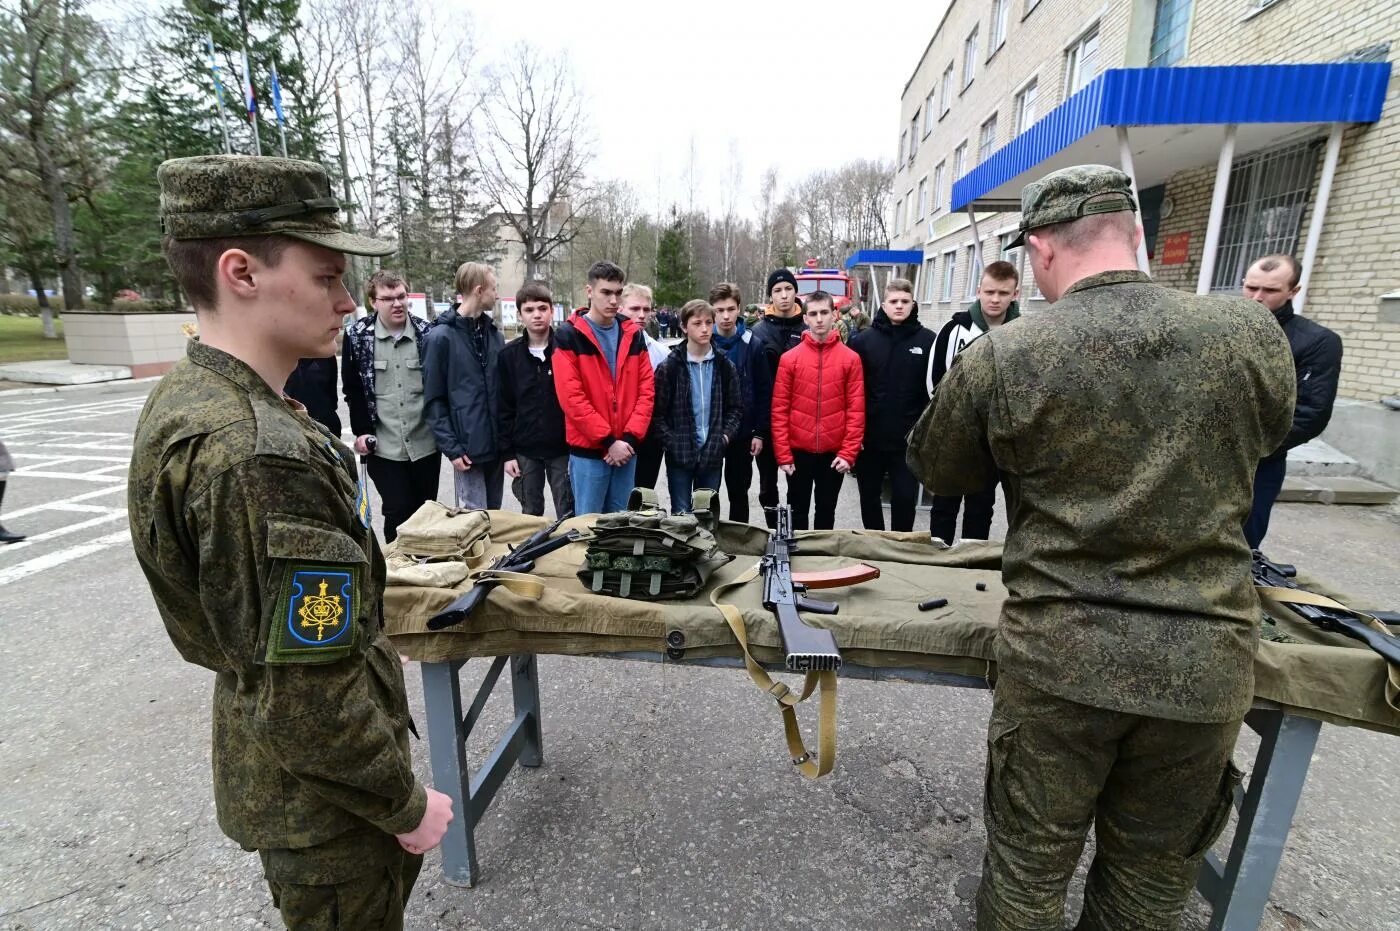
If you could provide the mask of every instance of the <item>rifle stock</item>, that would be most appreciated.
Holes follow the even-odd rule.
[[[577,529],[556,537],[552,536],[569,514],[533,535],[518,546],[494,560],[487,569],[522,573],[532,571],[536,560],[575,541],[579,535]],[[462,624],[487,596],[490,590],[500,583],[499,579],[485,578],[476,582],[473,587],[428,621],[427,626],[429,630],[436,631]]]

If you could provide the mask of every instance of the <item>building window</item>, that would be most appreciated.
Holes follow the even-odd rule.
[[[933,302],[936,292],[935,267],[936,259],[931,257],[925,260],[923,270],[923,292],[922,301],[926,303]]]
[[[1317,141],[1310,140],[1256,153],[1236,161],[1232,167],[1211,290],[1218,292],[1237,293],[1247,267],[1258,257],[1273,253],[1293,254],[1297,246],[1304,212],[1309,202],[1317,155]]]
[[[918,184],[918,197],[917,201],[918,207],[918,219],[923,220],[927,215],[927,176],[921,178]]]
[[[935,88],[931,87],[924,104],[923,111],[923,135],[927,136],[931,131],[934,118]]]
[[[909,159],[912,164],[918,149],[920,112],[916,110],[909,129]]]
[[[907,148],[907,138],[908,134],[906,129],[900,136],[899,147],[895,165],[898,166],[904,161]]]
[[[952,302],[956,267],[957,252],[953,250],[943,253],[943,266],[941,296],[941,302]]]
[[[998,119],[997,114],[993,114],[981,127],[979,142],[979,164],[984,162],[996,151],[997,135],[997,127]]]
[[[932,212],[935,214],[940,210],[943,199],[943,186],[945,166],[946,162],[940,162],[934,170],[932,190]]]
[[[1014,135],[1020,135],[1034,125],[1037,117],[1037,103],[1038,81],[1034,79],[1016,95],[1014,104],[1015,124]]]
[[[962,85],[965,90],[974,80],[977,54],[978,30],[975,26],[971,33],[965,41],[962,77]]]
[[[1088,84],[1098,74],[1099,42],[1099,26],[1096,22],[1092,27],[1079,38],[1066,52],[1066,97],[1073,95]]]
[[[1023,16],[1027,15],[1039,5],[1040,0],[1026,0]]]
[[[967,246],[966,264],[968,269],[965,292],[965,299],[970,300],[975,299],[982,272],[981,264],[977,259],[977,248],[975,244]]]
[[[1023,267],[1024,257],[1024,247],[1010,247],[1009,243],[1017,236],[1017,231],[1013,231],[1000,235],[999,240],[1001,259],[1011,264],[1016,270],[1018,274],[1018,284],[1025,274]]]
[[[894,211],[894,232],[896,236],[902,233],[904,226],[903,212],[904,208],[904,201],[900,199],[896,201]]]
[[[1170,66],[1185,56],[1192,8],[1192,0],[1156,0],[1156,12],[1149,52],[1149,67]]]
[[[955,182],[963,176],[967,149],[967,142],[965,141],[955,149],[953,156],[952,173],[952,177]]]
[[[949,112],[951,103],[953,76],[953,65],[951,64],[944,70],[940,92],[940,114],[945,115]]]
[[[991,19],[989,57],[1005,43],[1009,19],[1011,0],[993,0]]]
[[[914,189],[911,188],[904,199],[908,213],[908,226],[912,229],[916,221],[916,218],[914,213],[915,209]]]

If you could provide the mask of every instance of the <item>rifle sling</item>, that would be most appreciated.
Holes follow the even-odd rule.
[[[1301,604],[1332,609],[1355,617],[1374,629],[1388,636],[1395,636],[1384,623],[1366,613],[1346,606],[1330,598],[1300,589],[1265,586],[1255,586],[1266,612],[1272,607]],[[1394,709],[1400,712],[1400,667],[1382,658],[1386,665],[1387,679],[1385,684],[1386,702]]]
[[[836,672],[831,670],[806,672],[802,693],[796,696],[785,683],[773,680],[765,669],[752,656],[749,649],[745,619],[735,605],[719,601],[721,593],[751,582],[760,575],[760,565],[756,564],[734,580],[716,587],[710,598],[712,604],[720,610],[742,649],[746,668],[751,678],[760,690],[776,700],[783,718],[785,737],[793,762],[804,777],[815,779],[828,774],[834,766],[836,737]],[[796,706],[807,699],[819,688],[820,698],[816,758],[807,750],[797,723]]]

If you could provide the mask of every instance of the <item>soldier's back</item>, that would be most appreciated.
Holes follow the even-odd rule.
[[[1163,717],[1211,721],[1231,719],[1249,706],[1257,605],[1248,578],[1249,554],[1241,533],[1256,461],[1280,440],[1292,415],[1292,373],[1286,345],[1269,313],[1249,301],[1195,296],[1162,288],[1137,272],[1112,272],[1081,281],[1047,313],[990,332],[980,352],[994,354],[999,396],[988,426],[993,453],[1005,474],[1010,520],[1003,568],[1013,595],[1008,599],[999,650],[1036,685],[1075,701]]]

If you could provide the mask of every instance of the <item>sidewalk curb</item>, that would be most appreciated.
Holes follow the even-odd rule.
[[[38,387],[0,390],[0,398],[6,397],[34,395],[61,392],[84,390],[143,383],[161,380],[162,375],[156,375],[137,379],[121,379],[72,385],[58,385]]]

